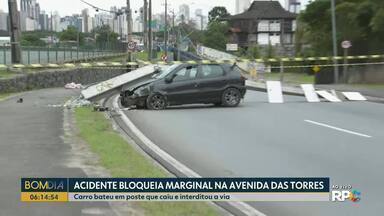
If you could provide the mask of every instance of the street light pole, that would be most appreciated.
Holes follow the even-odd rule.
[[[335,5],[335,0],[331,0],[331,4],[332,20],[332,29],[333,47],[333,53],[334,59],[333,57],[334,67],[334,83],[336,83],[336,85],[339,81],[339,69],[337,65],[337,59],[335,58],[338,54],[337,41],[337,37],[336,30],[337,32],[336,22]]]
[[[152,58],[152,44],[153,46],[152,41],[152,0],[149,0],[148,17],[148,23],[149,21],[148,30],[148,60],[151,60]]]
[[[165,15],[164,13],[165,21],[164,35],[165,49],[164,55],[167,57],[167,51],[168,43],[167,45],[168,35],[168,30],[167,15],[167,0],[165,0]]]
[[[11,39],[11,57],[12,63],[21,63],[22,59],[21,58],[21,49],[20,40],[21,36],[20,21],[17,9],[17,4],[16,0],[8,0],[9,16],[10,21]]]
[[[143,35],[144,48],[147,49],[148,42],[147,41],[147,35],[148,13],[148,1],[146,0],[144,0],[143,13],[143,33],[144,37]]]
[[[132,22],[132,16],[130,4],[130,0],[125,1],[127,2],[127,51],[128,57],[127,61],[130,62],[132,61],[132,54],[131,50],[130,50],[128,45],[132,40],[132,25],[131,20]]]

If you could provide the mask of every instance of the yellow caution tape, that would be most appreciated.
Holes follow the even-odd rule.
[[[102,62],[98,62],[94,64],[97,66],[101,66],[100,67],[106,66],[106,64]]]
[[[14,64],[13,67],[16,68],[25,68],[26,66],[27,65],[19,64]]]
[[[31,64],[30,66],[33,68],[39,68],[44,67],[40,64]]]
[[[139,64],[136,62],[128,62],[127,65],[135,66]]]
[[[49,64],[46,66],[53,68],[61,67],[57,64]]]
[[[140,65],[161,64],[161,65],[168,64],[178,64],[183,63],[196,64],[200,63],[204,64],[219,63],[231,63],[241,62],[246,63],[250,62],[263,63],[293,62],[307,62],[320,61],[341,60],[345,58],[349,60],[359,59],[362,60],[373,59],[377,60],[382,58],[384,60],[384,55],[361,55],[357,56],[350,56],[342,57],[344,56],[326,57],[308,57],[304,58],[300,57],[288,58],[289,57],[275,58],[270,58],[264,59],[260,58],[256,59],[244,59],[218,60],[202,60],[196,61],[192,60],[186,61],[171,61],[167,62],[161,61],[145,61],[139,60],[131,62],[124,63],[120,62],[104,62],[84,63],[72,64],[74,63],[52,64],[16,64],[10,65],[0,64],[0,68],[5,68],[9,67],[18,68],[57,68],[62,67],[66,68],[81,67],[93,67],[126,66],[136,66]]]
[[[89,63],[80,63],[80,66],[83,67],[91,67],[93,66]]]
[[[122,63],[118,62],[111,62],[110,64],[113,66],[122,66]]]

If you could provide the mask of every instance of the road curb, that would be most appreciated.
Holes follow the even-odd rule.
[[[178,177],[191,177],[200,178],[201,176],[180,162],[164,151],[160,148],[140,131],[133,123],[121,110],[118,104],[118,96],[114,97],[112,102],[114,110],[118,114],[120,118],[134,135],[140,140],[143,145],[144,146],[140,146],[143,150],[157,161],[173,174]],[[226,210],[232,214],[236,215],[247,216],[264,216],[266,215],[244,202],[224,202],[212,202],[215,204]]]

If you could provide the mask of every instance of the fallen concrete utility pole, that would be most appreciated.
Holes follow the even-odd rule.
[[[96,101],[114,94],[119,93],[122,87],[128,84],[134,84],[139,82],[152,76],[156,70],[155,65],[149,65],[137,69],[132,71],[115,77],[110,79],[88,87],[81,92],[81,94],[85,100]],[[163,70],[166,66],[162,66]]]

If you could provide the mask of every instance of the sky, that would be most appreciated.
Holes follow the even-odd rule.
[[[61,16],[76,14],[80,14],[82,9],[89,8],[92,15],[96,12],[89,6],[79,0],[37,0],[38,3],[40,3],[41,10],[44,10],[48,13],[58,11]],[[168,4],[171,11],[173,8],[176,13],[179,11],[179,5],[183,4],[187,4],[190,6],[191,16],[193,18],[195,9],[203,9],[203,14],[206,15],[208,14],[209,10],[216,6],[225,6],[232,15],[235,11],[235,0],[172,0],[168,0]],[[112,6],[122,7],[126,5],[126,0],[84,0],[90,3],[104,9],[108,9]],[[152,0],[154,13],[159,13],[164,11],[164,4],[165,0]],[[143,0],[131,0],[131,6],[133,11],[138,9],[143,5]],[[8,12],[8,0],[0,0],[0,10]],[[282,5],[285,6],[285,0],[279,0]],[[305,3],[309,0],[300,0]],[[17,0],[19,6],[21,0]]]

